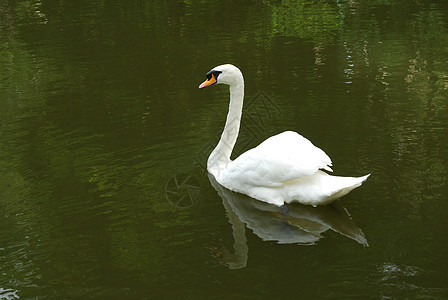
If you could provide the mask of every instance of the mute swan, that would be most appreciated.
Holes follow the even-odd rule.
[[[199,89],[215,84],[228,84],[230,91],[230,99],[229,110],[223,132],[220,141],[209,157],[207,163],[207,169],[221,185],[231,190],[274,205],[281,206],[286,203],[296,202],[314,206],[328,204],[345,195],[355,188],[360,186],[371,174],[360,177],[349,177],[331,176],[321,170],[331,171],[332,161],[325,152],[315,146],[307,139],[295,132],[287,131],[276,135],[269,138],[256,147],[247,151],[232,161],[230,157],[238,136],[242,112],[244,93],[244,80],[241,72],[236,66],[225,64],[214,68],[206,74],[206,80],[200,84]]]

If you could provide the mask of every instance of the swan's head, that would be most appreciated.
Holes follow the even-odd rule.
[[[216,67],[209,71],[206,75],[206,79],[203,83],[199,85],[199,88],[203,88],[212,85],[216,83],[219,84],[235,85],[243,83],[243,76],[240,70],[236,67],[230,64],[225,64]]]

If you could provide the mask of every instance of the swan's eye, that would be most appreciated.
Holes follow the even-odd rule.
[[[206,74],[206,78],[210,80],[212,77],[212,76],[216,79],[218,78],[219,74],[223,73],[220,71],[212,70],[210,71]]]

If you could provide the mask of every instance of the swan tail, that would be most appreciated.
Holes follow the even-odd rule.
[[[340,189],[332,195],[331,194],[331,199],[335,200],[344,196],[350,192],[354,189],[362,185],[362,183],[366,181],[370,174],[360,177],[341,177],[348,181],[346,186]]]
[[[285,203],[298,202],[315,206],[318,205],[326,205],[344,196],[362,184],[370,175],[370,174],[360,177],[354,177],[332,176],[322,171],[318,171],[314,175],[289,182],[283,186],[285,194],[287,195]]]

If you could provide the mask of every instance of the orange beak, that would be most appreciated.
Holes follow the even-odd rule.
[[[210,79],[208,79],[199,85],[199,88],[203,88],[211,85],[217,82],[216,81],[216,80],[213,74],[212,74]]]

